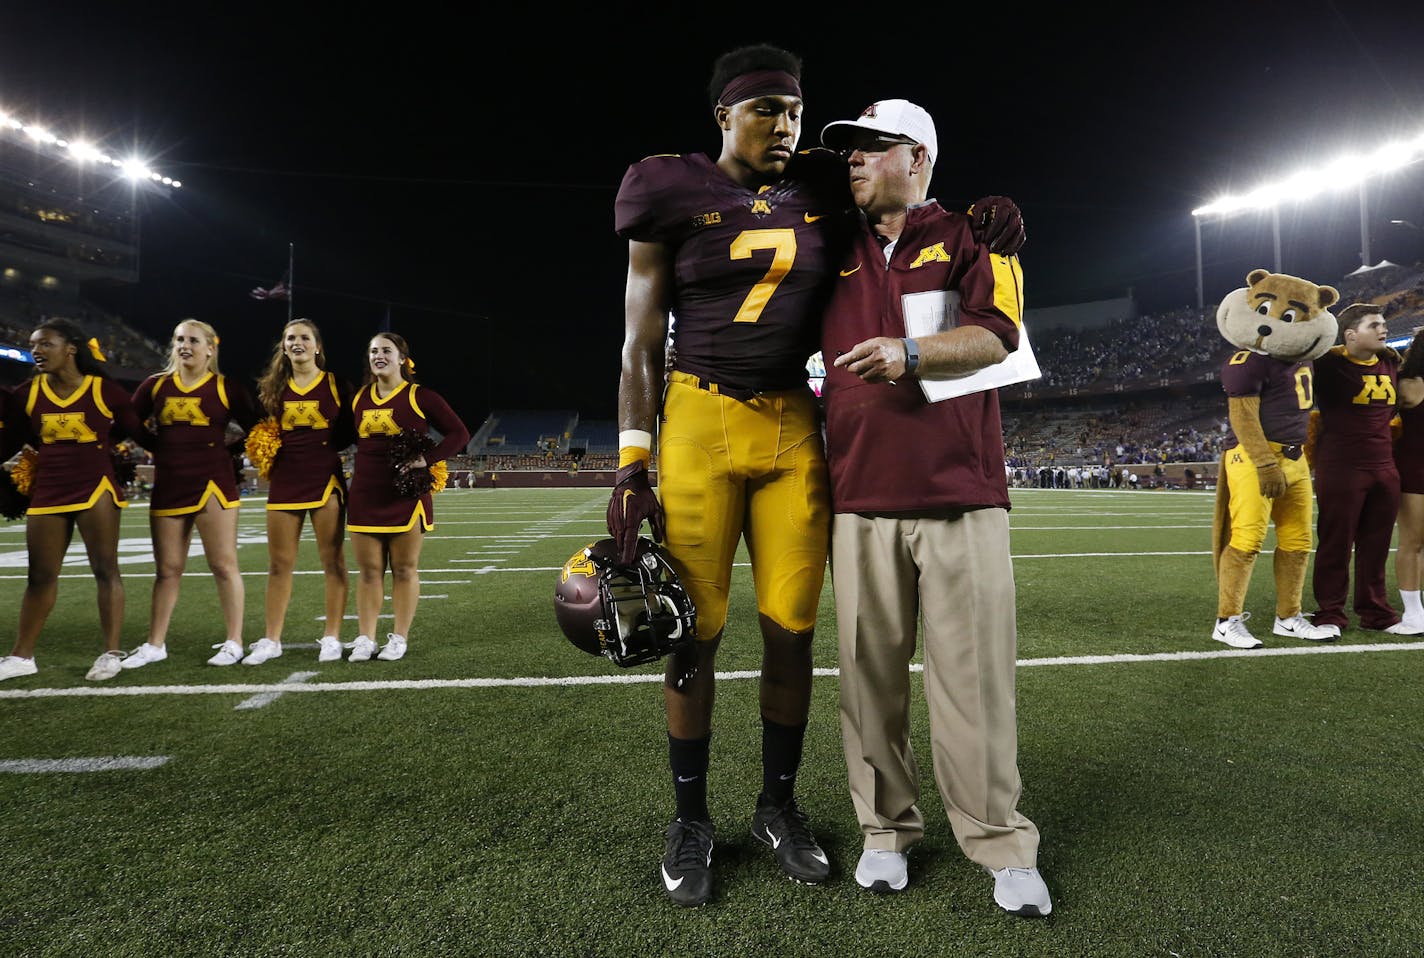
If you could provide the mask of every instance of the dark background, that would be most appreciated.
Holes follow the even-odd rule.
[[[1145,312],[1196,304],[1192,208],[1291,171],[1424,131],[1424,19],[1420,4],[1304,3],[1062,5],[1047,13],[1009,4],[978,11],[940,4],[700,6],[657,4],[386,6],[371,14],[247,4],[216,12],[181,4],[18,4],[0,10],[0,106],[74,139],[83,133],[116,151],[131,145],[184,188],[144,190],[142,282],[105,303],[161,342],[181,317],[199,316],[219,328],[225,373],[256,376],[288,315],[284,303],[251,300],[248,290],[277,282],[295,248],[296,313],[319,323],[338,371],[359,378],[366,340],[386,322],[410,341],[420,379],[450,400],[473,430],[493,408],[573,408],[594,419],[614,416],[627,247],[612,234],[612,201],[626,165],[652,153],[719,150],[704,87],[715,55],[745,42],[775,42],[803,55],[806,108],[802,145],[814,144],[824,123],[854,116],[871,100],[900,95],[924,104],[937,118],[941,155],[931,192],[948,205],[965,205],[985,192],[1012,195],[1024,211],[1029,241],[1022,254],[1029,309],[1135,294]],[[1281,210],[1283,269],[1325,284],[1361,265],[1359,191],[1351,189]],[[1369,185],[1370,259],[1412,263],[1424,257],[1424,232],[1388,220],[1424,224],[1424,163]],[[1204,224],[1205,298],[1209,304],[1273,259],[1270,215],[1250,214]]]

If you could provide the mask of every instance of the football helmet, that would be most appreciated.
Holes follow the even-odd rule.
[[[692,642],[696,634],[696,614],[694,605],[669,562],[667,551],[647,537],[639,537],[634,563],[621,566],[619,545],[614,538],[603,538],[579,550],[561,568],[555,590],[555,614],[563,632],[573,645],[590,654],[604,656],[622,668],[654,661]]]

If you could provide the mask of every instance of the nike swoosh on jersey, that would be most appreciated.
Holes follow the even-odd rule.
[[[685,881],[685,876],[679,878],[674,881],[668,874],[665,865],[662,865],[661,870],[666,889],[670,892],[675,890]]]
[[[860,268],[860,264],[857,264],[856,266],[848,270],[840,270],[838,274],[842,277],[847,277],[857,272]]]
[[[804,213],[804,221],[808,224],[814,223],[824,217],[824,214],[820,215],[813,215],[809,213]]]

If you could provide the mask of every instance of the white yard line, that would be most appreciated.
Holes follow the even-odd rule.
[[[289,689],[283,688],[278,691],[263,692],[246,699],[236,705],[234,710],[249,710],[262,708],[281,697]],[[294,672],[280,683],[284,686],[291,684],[304,683],[315,677],[320,673],[314,671]]]
[[[164,686],[86,686],[54,689],[0,690],[0,700],[175,695],[262,695],[266,694],[389,691],[417,691],[468,688],[491,688],[649,684],[663,682],[661,671],[554,677],[534,677],[357,681],[293,684],[172,685]],[[1424,642],[1341,645],[1328,644],[1248,650],[1225,649],[1221,650],[1058,657],[1018,660],[1018,667],[1102,665],[1336,654],[1356,654],[1424,651]],[[754,679],[760,676],[759,670],[717,672],[718,680]],[[817,668],[813,674],[822,677],[839,677],[838,668]],[[910,671],[921,672],[922,665],[914,664]]]
[[[152,769],[162,766],[170,760],[170,756],[151,756],[147,757],[108,757],[86,758],[0,760],[0,773],[34,774],[39,773],[79,773]]]

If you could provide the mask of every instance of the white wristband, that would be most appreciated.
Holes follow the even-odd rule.
[[[633,429],[620,431],[618,439],[619,448],[633,447],[645,450],[651,450],[652,442],[652,435],[649,431]]]

